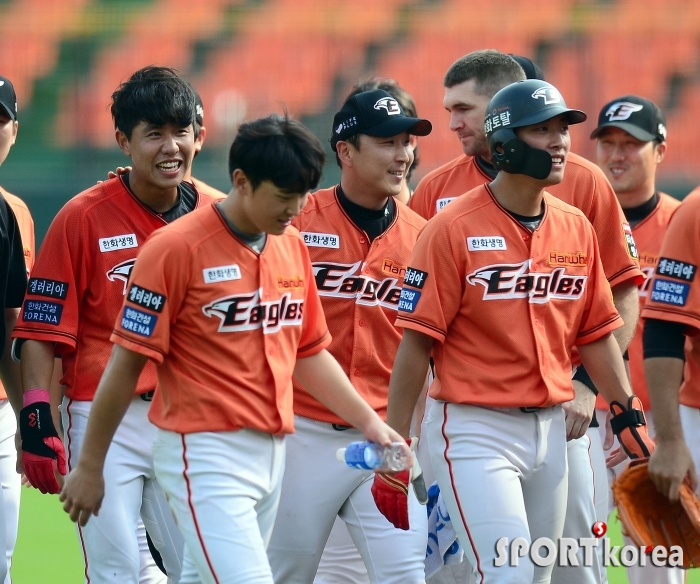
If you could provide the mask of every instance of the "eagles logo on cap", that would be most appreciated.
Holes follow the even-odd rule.
[[[643,105],[636,104],[628,102],[616,102],[609,107],[605,114],[608,117],[609,121],[616,121],[627,120],[635,112],[641,111],[643,109]]]
[[[401,115],[401,110],[397,100],[390,97],[383,97],[377,101],[374,105],[375,110],[385,109],[388,115]]]
[[[559,103],[561,102],[561,96],[559,92],[553,87],[545,87],[538,88],[531,96],[535,99],[542,98],[545,104],[547,105]]]

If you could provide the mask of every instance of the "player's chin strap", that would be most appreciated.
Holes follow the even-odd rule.
[[[418,461],[416,454],[417,447],[419,442],[419,437],[411,437],[411,442],[410,447],[413,454],[413,463],[410,474],[411,479],[410,480],[414,490],[417,499],[420,504],[426,505],[428,501],[428,495],[422,470]]]

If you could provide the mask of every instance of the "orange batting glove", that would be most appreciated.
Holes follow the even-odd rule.
[[[630,459],[648,458],[655,449],[654,441],[649,437],[641,400],[635,395],[631,395],[626,407],[616,401],[611,402],[610,407],[611,414],[610,425],[612,432],[617,436],[620,447]],[[610,454],[612,455],[608,458],[608,467],[623,461],[624,457],[619,448]]]

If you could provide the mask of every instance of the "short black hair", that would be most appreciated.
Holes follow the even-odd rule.
[[[474,79],[476,83],[476,91],[483,96],[492,97],[501,89],[513,83],[526,79],[525,73],[520,65],[508,55],[493,49],[486,49],[472,52],[460,58],[451,65],[444,77],[443,84],[447,89],[470,80]]]
[[[116,129],[122,131],[129,140],[134,128],[142,121],[155,126],[162,126],[170,122],[177,127],[186,127],[195,123],[195,95],[189,83],[180,77],[175,70],[167,67],[147,66],[137,71],[112,94],[111,112]]]
[[[416,105],[414,100],[410,93],[398,84],[394,79],[373,76],[360,81],[353,87],[346,100],[360,93],[379,89],[387,92],[399,103],[406,116],[416,118],[418,117]],[[408,182],[419,163],[418,148],[414,148],[414,160],[407,174],[406,179]],[[356,144],[349,139],[345,141],[352,143],[359,151],[359,138]],[[342,166],[336,152],[336,160],[339,167]]]
[[[270,181],[278,188],[287,193],[305,193],[317,187],[320,180],[325,159],[324,149],[318,138],[299,122],[288,117],[274,114],[241,125],[230,149],[229,156],[229,177],[237,169],[242,170],[250,182],[254,191],[264,181]]]

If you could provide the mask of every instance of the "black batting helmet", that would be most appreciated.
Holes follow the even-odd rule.
[[[551,171],[552,160],[550,154],[543,150],[533,148],[516,136],[515,129],[546,121],[562,114],[567,114],[569,124],[577,124],[586,120],[586,114],[581,111],[567,108],[563,98],[557,89],[546,81],[529,79],[508,85],[495,94],[488,105],[485,120],[485,131],[494,166],[500,170],[513,174],[524,174],[540,180],[548,177]]]

